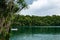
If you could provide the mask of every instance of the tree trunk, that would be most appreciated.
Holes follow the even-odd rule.
[[[3,17],[4,18],[0,18],[0,40],[9,40],[10,33],[9,29],[10,31],[10,21],[8,22],[5,21],[7,20]]]

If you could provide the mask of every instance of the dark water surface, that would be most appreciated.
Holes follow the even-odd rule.
[[[60,27],[47,28],[43,27],[45,28],[35,27],[30,28],[32,27],[26,27],[24,28],[23,26],[22,28],[18,28],[18,31],[12,31],[11,34],[10,40],[60,40]]]

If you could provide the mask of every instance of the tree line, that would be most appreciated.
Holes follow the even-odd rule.
[[[60,26],[60,16],[56,15],[48,16],[33,16],[25,15],[27,16],[21,15],[15,15],[15,18],[12,24],[12,26]]]

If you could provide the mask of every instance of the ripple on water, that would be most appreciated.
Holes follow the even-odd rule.
[[[52,35],[54,34],[32,34],[34,35],[30,34],[25,34],[23,35],[17,35],[10,38],[10,40],[60,40],[60,34]]]

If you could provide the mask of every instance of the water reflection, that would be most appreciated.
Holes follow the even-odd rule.
[[[54,34],[32,34],[34,35],[30,34],[25,34],[23,35],[16,35],[10,38],[10,40],[60,40],[60,34],[52,35]]]
[[[50,28],[46,27],[48,28],[43,27],[45,28],[37,27],[16,27],[20,30],[16,31],[12,31],[11,34],[10,40],[60,40],[60,27],[55,28],[53,27]]]

